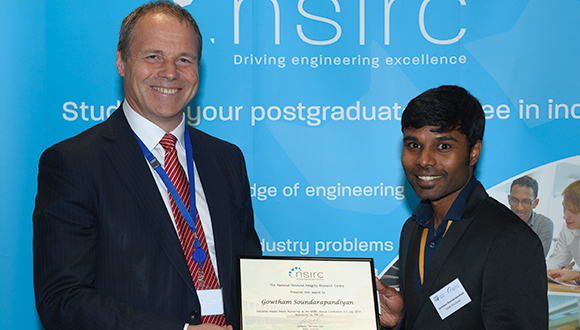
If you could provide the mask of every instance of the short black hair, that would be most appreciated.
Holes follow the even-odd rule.
[[[536,199],[538,195],[539,187],[538,182],[534,179],[533,178],[526,175],[516,179],[512,183],[510,187],[510,194],[515,184],[516,185],[525,186],[531,188],[532,188],[534,195],[534,199]]]
[[[410,101],[404,111],[401,119],[402,131],[404,132],[407,128],[412,127],[418,129],[427,126],[431,126],[438,127],[437,132],[449,132],[457,130],[466,136],[468,144],[468,150],[471,151],[473,147],[478,141],[482,141],[485,128],[485,114],[480,103],[475,97],[462,87],[451,85],[444,85],[439,87],[427,90]]]

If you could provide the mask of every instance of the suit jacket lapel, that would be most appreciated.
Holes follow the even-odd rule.
[[[224,265],[231,264],[227,261],[232,258],[232,254],[226,247],[231,246],[230,241],[232,236],[229,232],[232,228],[231,223],[221,223],[224,221],[229,221],[226,211],[226,207],[222,205],[224,199],[220,196],[225,196],[229,193],[222,190],[228,189],[223,177],[216,175],[219,171],[220,165],[219,160],[215,155],[220,154],[215,150],[207,150],[212,147],[200,141],[202,133],[195,129],[189,128],[190,135],[193,151],[194,160],[204,192],[210,214],[215,244],[218,272],[222,286],[224,285],[224,277],[231,269],[225,269]]]
[[[416,297],[415,311],[419,313],[421,309],[425,307],[425,304],[430,304],[430,295],[442,288],[434,286],[438,279],[438,275],[442,272],[444,267],[451,267],[445,264],[450,254],[473,219],[472,216],[468,218],[463,218],[459,221],[454,221],[449,228],[445,236],[441,242],[435,253],[428,269],[425,275],[424,282]],[[457,265],[453,265],[452,267],[457,267]]]
[[[403,285],[404,289],[404,295],[406,320],[408,320],[406,328],[411,329],[417,314],[418,309],[416,303],[417,299],[416,280],[416,271],[417,259],[422,228],[413,219],[413,227],[409,237],[408,248],[404,269],[404,277],[405,285]]]
[[[106,122],[104,137],[112,142],[105,149],[118,173],[131,192],[143,211],[144,219],[154,232],[166,254],[192,292],[196,291],[187,265],[179,239],[163,201],[158,192],[157,186],[137,141],[123,113],[122,108],[118,108]]]
[[[478,206],[487,196],[487,194],[479,182],[478,185],[467,199],[466,208],[460,220],[452,223],[436,251],[429,267],[425,275],[424,282],[415,299],[415,303],[411,312],[417,313],[406,319],[411,320],[409,328],[412,328],[413,323],[421,309],[430,301],[429,296],[442,288],[433,287],[437,280],[438,276],[443,270],[444,267],[449,267],[451,266],[445,264],[448,258],[468,227],[474,219],[473,215]],[[418,250],[419,241],[421,233],[419,229],[419,233],[414,235],[414,241],[412,240],[409,250],[415,246],[415,251],[413,255],[409,254],[413,258],[415,266]],[[415,274],[413,271],[413,282]],[[452,267],[456,267],[459,265],[453,265]]]

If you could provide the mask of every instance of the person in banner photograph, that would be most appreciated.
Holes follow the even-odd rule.
[[[421,201],[402,229],[399,254],[400,266],[400,293],[376,280],[381,302],[380,320],[382,327],[404,329],[548,329],[548,311],[546,270],[542,245],[537,235],[509,209],[489,196],[473,174],[482,151],[485,117],[482,107],[478,100],[463,88],[456,86],[441,86],[426,91],[409,102],[402,116],[403,147],[401,161],[407,179]]]
[[[547,275],[561,282],[580,281],[580,272],[570,269],[569,264],[574,261],[577,265],[580,259],[580,180],[573,182],[564,189],[563,194],[563,216],[565,223],[560,232],[554,249],[547,261]]]
[[[37,310],[43,327],[48,330],[85,329],[239,329],[239,302],[236,269],[238,255],[261,255],[261,248],[254,226],[254,219],[244,158],[236,146],[186,126],[183,110],[196,94],[198,87],[202,40],[197,24],[189,12],[169,1],[155,1],[141,6],[124,18],[120,29],[116,63],[119,75],[123,77],[125,100],[108,120],[46,150],[40,159],[36,203],[33,218],[34,284]]]
[[[550,249],[553,237],[553,222],[547,217],[533,211],[538,206],[539,202],[538,194],[539,188],[538,182],[529,176],[523,176],[511,182],[510,192],[508,195],[508,200],[511,210],[533,229],[541,240],[544,252],[544,257],[546,257]]]

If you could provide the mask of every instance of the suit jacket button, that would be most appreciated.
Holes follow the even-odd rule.
[[[194,310],[190,312],[189,316],[191,320],[197,320],[195,319],[199,318],[199,312]]]

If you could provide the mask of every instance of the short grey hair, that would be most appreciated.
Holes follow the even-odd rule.
[[[195,20],[189,12],[180,6],[168,0],[157,0],[155,1],[151,1],[140,6],[124,18],[120,29],[117,49],[120,53],[123,61],[127,62],[130,52],[130,48],[133,37],[135,26],[139,19],[150,13],[163,13],[174,17],[181,22],[185,22],[193,29],[196,39],[197,63],[198,67],[200,66],[202,47],[202,37],[198,26]]]

